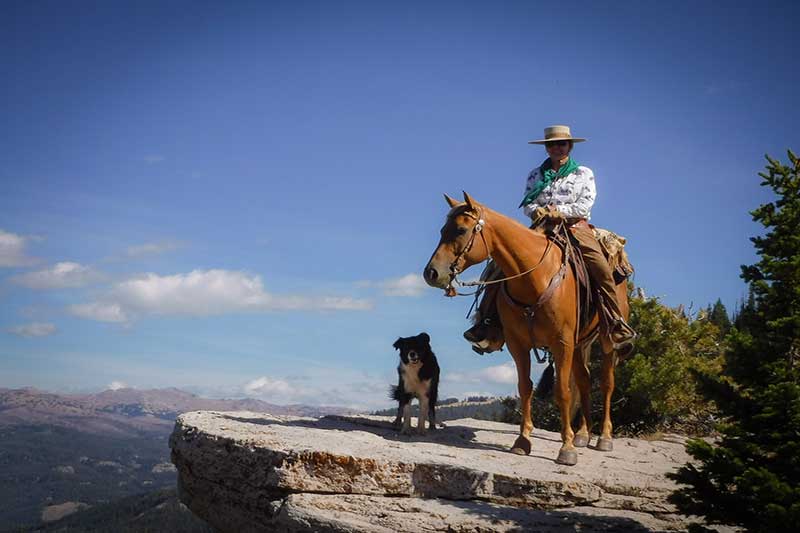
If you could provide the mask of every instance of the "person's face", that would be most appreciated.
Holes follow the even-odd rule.
[[[556,160],[562,160],[570,153],[572,146],[569,140],[559,140],[555,141],[549,141],[545,143],[546,150],[550,158]]]

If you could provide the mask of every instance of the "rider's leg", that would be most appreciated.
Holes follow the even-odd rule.
[[[623,356],[629,352],[636,337],[636,333],[625,321],[620,310],[616,295],[612,271],[590,227],[582,224],[572,226],[571,231],[579,246],[592,281],[596,289],[600,291],[602,298],[602,304],[609,317],[608,325],[609,329],[605,334],[610,336],[611,344]]]
[[[485,290],[475,315],[473,326],[464,332],[464,338],[473,344],[473,350],[480,354],[489,353],[501,349],[504,342],[500,320],[496,305],[496,297],[500,286],[496,284],[487,286]]]
[[[463,333],[463,337],[473,345],[472,350],[480,354],[490,353],[501,349],[505,341],[502,331],[502,327],[496,303],[499,287],[498,283],[486,285],[480,302],[473,319],[474,325]],[[503,273],[492,260],[483,271],[480,278],[483,281],[490,281],[499,279],[503,277]]]

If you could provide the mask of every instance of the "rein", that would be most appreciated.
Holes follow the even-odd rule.
[[[457,264],[462,257],[471,250],[475,240],[476,234],[480,233],[488,256],[488,245],[482,231],[486,223],[482,217],[480,211],[477,217],[467,212],[461,214],[477,220],[477,224],[473,227],[471,236],[467,244],[456,256],[449,266],[451,277],[449,284],[445,289],[445,295],[450,297],[457,296],[468,296],[478,294],[485,286],[503,282],[524,276],[536,270],[544,261],[552,245],[552,240],[548,239],[545,250],[537,264],[525,271],[515,275],[496,280],[463,282],[458,279],[458,275],[461,271],[458,269]],[[457,291],[453,285],[455,283],[462,287],[479,287],[475,292],[469,293],[462,293]]]
[[[531,268],[518,274],[499,279],[486,281],[458,282],[462,286],[485,286],[503,282],[523,276],[537,269],[543,262],[546,257],[549,250],[552,245],[552,241],[548,239],[548,242],[542,256],[537,264]]]

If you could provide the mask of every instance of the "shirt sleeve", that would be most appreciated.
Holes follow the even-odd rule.
[[[565,203],[558,205],[558,210],[568,218],[589,218],[591,210],[596,198],[596,188],[594,175],[591,169],[584,167],[579,167],[575,182],[574,187],[577,192],[574,202],[569,203]]]
[[[542,177],[537,167],[529,173],[526,183],[525,189],[523,197],[529,193],[533,188],[535,183],[541,179]],[[540,206],[535,200],[528,204],[523,206],[523,212],[526,216],[530,218],[536,208]]]

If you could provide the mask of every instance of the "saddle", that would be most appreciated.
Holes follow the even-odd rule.
[[[609,230],[595,227],[590,225],[593,229],[595,237],[598,241],[610,266],[614,274],[614,280],[616,284],[620,284],[634,273],[634,269],[624,248],[627,239]]]
[[[490,353],[502,349],[503,340],[499,314],[496,307],[496,299],[499,291],[516,305],[522,307],[531,320],[536,307],[548,299],[563,279],[565,272],[563,268],[553,278],[546,292],[535,305],[526,305],[515,301],[505,290],[505,286],[485,285],[476,293],[474,305],[481,299],[473,319],[474,326],[464,333],[464,337],[473,344],[473,351],[480,354]],[[590,278],[578,246],[573,243],[571,233],[563,226],[561,231],[547,231],[548,238],[562,249],[566,262],[573,271],[579,286],[580,327],[589,322],[597,311],[599,295],[595,295],[590,283]],[[623,283],[635,271],[624,249],[627,239],[609,230],[590,225],[612,270],[615,284]],[[503,271],[491,260],[480,276],[481,281],[494,281],[505,277]]]

